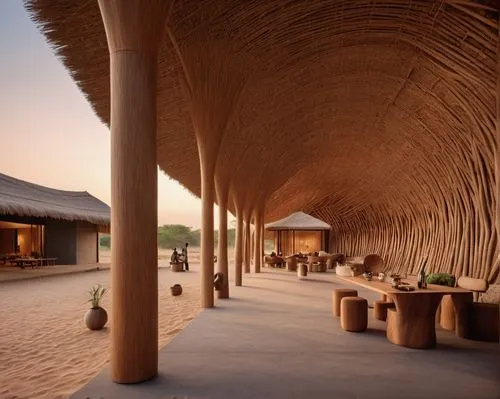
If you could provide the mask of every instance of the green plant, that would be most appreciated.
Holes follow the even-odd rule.
[[[435,273],[433,274],[429,274],[426,279],[427,283],[430,284],[435,284],[445,286],[454,287],[455,285],[455,276],[445,273]]]
[[[92,304],[92,308],[99,308],[100,306],[100,301],[107,291],[108,290],[99,284],[89,289],[90,298],[87,300]]]

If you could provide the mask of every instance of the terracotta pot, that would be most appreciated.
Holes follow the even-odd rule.
[[[224,280],[224,274],[219,272],[214,275],[214,288],[216,291],[220,291],[222,289]]]
[[[106,310],[100,307],[92,308],[88,310],[85,316],[85,323],[87,327],[91,330],[101,330],[107,322],[108,318]]]
[[[182,294],[182,286],[180,284],[176,284],[170,287],[170,288],[172,296],[178,296]]]

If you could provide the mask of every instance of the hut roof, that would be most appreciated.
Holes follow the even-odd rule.
[[[27,216],[80,221],[84,221],[99,225],[109,225],[110,221],[110,209],[108,205],[91,195],[86,191],[80,192],[57,190],[21,180],[8,176],[4,174],[0,174],[0,214]]]
[[[282,219],[265,225],[265,229],[270,230],[330,230],[331,226],[325,222],[312,216],[305,213],[299,211],[292,214]]]

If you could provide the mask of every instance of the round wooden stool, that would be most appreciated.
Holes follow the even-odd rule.
[[[439,323],[442,328],[446,330],[453,331],[455,330],[455,310],[452,299],[452,295],[444,295],[441,300],[440,323]]]
[[[387,310],[390,308],[395,308],[395,304],[393,302],[389,302],[381,300],[378,300],[374,302],[374,318],[378,320],[385,321],[386,321],[387,317]]]
[[[351,289],[335,289],[332,293],[332,307],[333,315],[339,317],[341,316],[341,299],[345,297],[356,297],[358,294],[357,290]]]
[[[341,303],[341,326],[344,330],[352,332],[360,332],[365,331],[367,327],[368,317],[368,303],[366,299],[357,296],[355,297],[346,297],[342,298]]]

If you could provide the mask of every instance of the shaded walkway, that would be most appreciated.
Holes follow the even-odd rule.
[[[298,281],[294,274],[276,271],[244,277],[246,287],[231,288],[233,297],[230,301],[217,301],[217,308],[204,311],[194,321],[160,352],[159,377],[152,381],[137,385],[120,385],[112,383],[106,369],[72,398],[142,398],[146,399],[187,398],[384,398],[390,397],[421,398],[496,398],[499,393],[498,345],[461,340],[446,331],[438,330],[438,348],[434,350],[412,350],[390,344],[385,338],[384,323],[373,320],[371,311],[369,315],[369,331],[360,334],[344,332],[331,314],[331,289],[342,284],[331,274],[315,274],[311,276],[312,281]],[[371,292],[360,289],[359,293],[370,301],[378,298]]]

